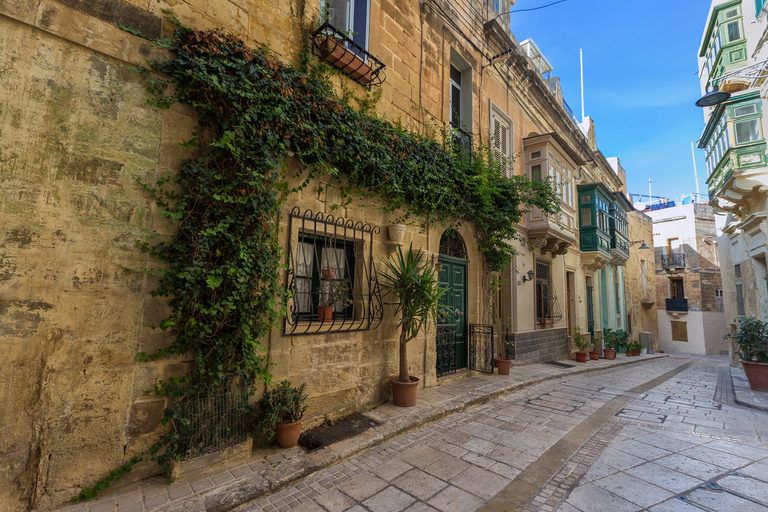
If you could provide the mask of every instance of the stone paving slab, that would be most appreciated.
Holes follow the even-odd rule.
[[[735,401],[740,404],[749,407],[766,412],[768,412],[768,391],[758,391],[752,390],[742,368],[737,367],[730,369],[735,397]]]
[[[66,512],[78,511],[87,512],[111,511],[208,512],[225,511],[292,486],[300,487],[302,479],[322,469],[333,466],[384,442],[456,413],[540,382],[622,366],[647,362],[668,356],[664,354],[644,355],[637,357],[618,356],[615,360],[591,360],[584,364],[574,363],[574,368],[562,368],[545,364],[536,364],[514,367],[508,377],[475,372],[447,378],[437,387],[419,390],[419,404],[414,408],[401,408],[387,402],[363,414],[381,424],[357,436],[310,453],[299,447],[285,450],[277,448],[255,449],[249,460],[211,471],[191,480],[169,484],[162,478],[152,478],[128,486],[89,502],[69,505],[59,510]],[[428,502],[442,511],[451,502],[474,501],[476,497],[454,496],[440,492]],[[559,403],[558,396],[550,396],[540,402],[556,409]],[[491,442],[497,432],[494,426],[482,425]],[[493,472],[497,461],[487,458],[487,471]],[[335,486],[349,477],[339,473]],[[300,491],[306,494],[317,493],[317,489],[306,488]],[[457,468],[432,468],[433,471],[452,471]],[[423,470],[429,473],[429,464],[419,463]],[[475,458],[485,461],[479,452]],[[483,448],[471,446],[472,451]],[[335,482],[328,482],[329,489]],[[542,405],[542,411],[550,410]]]

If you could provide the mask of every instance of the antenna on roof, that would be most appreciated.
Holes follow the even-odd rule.
[[[581,80],[581,96],[582,118],[582,124],[585,118],[584,97],[584,89],[583,66],[583,49],[580,49],[580,58]]]

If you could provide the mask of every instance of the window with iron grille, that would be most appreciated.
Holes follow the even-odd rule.
[[[562,314],[556,294],[551,274],[551,263],[540,260],[536,260],[536,310],[537,318],[542,324],[547,323],[558,323],[562,318]]]
[[[291,294],[284,324],[284,334],[293,336],[319,333],[367,330],[378,327],[382,319],[382,300],[372,253],[373,235],[379,233],[380,229],[363,223],[305,210],[294,207],[289,218],[290,243],[288,249],[288,270],[286,274],[286,286]]]

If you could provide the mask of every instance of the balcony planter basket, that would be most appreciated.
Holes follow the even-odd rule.
[[[354,80],[370,89],[373,86],[380,86],[385,79],[384,71],[385,65],[337,28],[327,22],[315,31],[312,37],[312,49],[313,53],[339,69]]]

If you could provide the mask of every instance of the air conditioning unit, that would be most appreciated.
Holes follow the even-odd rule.
[[[645,347],[648,354],[654,354],[654,347],[653,336],[651,332],[640,332],[639,335],[639,340],[641,344]]]

